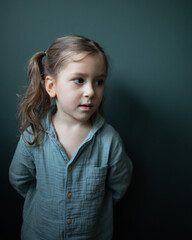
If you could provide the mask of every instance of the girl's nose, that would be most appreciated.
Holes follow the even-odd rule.
[[[84,96],[87,97],[92,98],[94,95],[94,89],[91,83],[90,83],[86,85],[84,91]]]

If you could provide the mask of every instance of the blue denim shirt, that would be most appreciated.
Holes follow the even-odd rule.
[[[129,158],[124,151],[121,140],[117,132],[98,115],[88,136],[79,147],[71,159],[69,160],[61,145],[58,141],[49,114],[46,118],[43,124],[45,130],[43,142],[39,145],[33,146],[28,145],[22,136],[21,137],[15,152],[9,171],[9,177],[12,185],[25,199],[23,214],[23,223],[21,233],[21,239],[26,240],[84,240],[88,239],[93,240],[108,240],[112,238],[113,228],[113,205],[114,201],[118,201],[124,194],[130,182],[132,170],[132,164]],[[32,136],[25,132],[24,136],[28,141]]]

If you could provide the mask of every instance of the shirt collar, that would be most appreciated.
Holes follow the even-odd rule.
[[[44,131],[49,134],[53,135],[53,130],[52,117],[55,112],[55,108],[51,108],[48,112],[46,116],[43,118],[42,122],[43,128],[44,126]],[[105,121],[103,117],[97,112],[95,118],[94,116],[93,124],[92,128],[88,135],[87,139],[88,139],[92,138],[93,134],[94,136],[96,132],[103,126]]]

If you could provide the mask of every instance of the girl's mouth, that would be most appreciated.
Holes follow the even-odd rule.
[[[82,111],[87,111],[92,110],[90,109],[94,106],[91,104],[83,104],[79,105],[80,109],[84,110]]]

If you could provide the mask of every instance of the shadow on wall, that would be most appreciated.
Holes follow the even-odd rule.
[[[117,85],[112,86],[107,89],[107,94],[105,107],[105,111],[106,119],[119,133],[122,138],[125,145],[126,151],[133,163],[134,169],[132,177],[131,183],[127,192],[121,201],[115,206],[114,211],[114,235],[113,240],[130,239],[134,239],[133,228],[133,221],[138,221],[134,217],[135,213],[134,208],[139,206],[143,208],[143,202],[142,198],[144,197],[144,187],[146,179],[145,172],[142,167],[142,162],[139,161],[142,159],[142,148],[144,147],[142,143],[147,134],[148,114],[146,110],[133,98],[129,91],[125,87]]]
[[[154,104],[150,105],[150,103],[142,102],[140,96],[135,96],[128,87],[120,85],[114,84],[107,91],[105,110],[107,121],[114,126],[120,134],[124,142],[128,154],[132,160],[134,168],[132,180],[131,184],[125,196],[114,209],[114,223],[115,227],[114,240],[129,239],[157,239],[155,240],[179,238],[186,236],[188,240],[191,233],[190,226],[191,218],[189,213],[192,213],[191,203],[192,195],[189,185],[185,183],[191,182],[191,175],[190,171],[192,164],[188,159],[192,156],[191,149],[191,141],[186,138],[186,134],[179,129],[175,128],[168,116],[161,117],[162,114],[161,109],[154,108]],[[144,91],[142,98],[143,100],[146,94]]]

